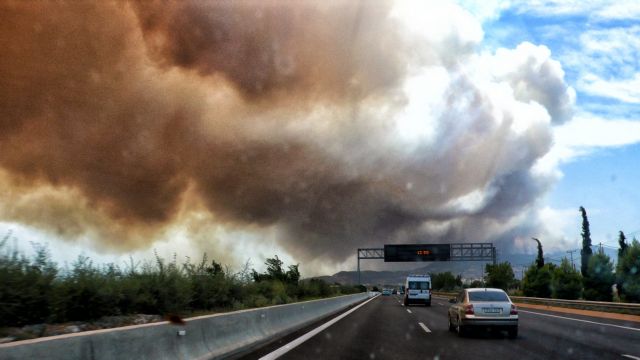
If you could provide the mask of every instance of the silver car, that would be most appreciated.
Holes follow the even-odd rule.
[[[469,329],[480,327],[507,330],[509,338],[516,338],[518,334],[518,312],[516,307],[512,302],[507,294],[502,289],[488,288],[470,288],[461,291],[455,299],[450,299],[451,305],[448,312],[449,330],[457,332],[459,336],[464,336]]]

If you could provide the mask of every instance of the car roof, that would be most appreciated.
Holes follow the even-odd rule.
[[[469,289],[465,289],[469,292],[490,291],[506,292],[504,290],[497,288],[467,288]]]

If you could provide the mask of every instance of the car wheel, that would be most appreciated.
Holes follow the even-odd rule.
[[[510,339],[514,339],[517,338],[518,334],[518,328],[519,327],[515,326],[508,329],[508,336]]]
[[[462,325],[461,324],[460,319],[458,318],[456,326],[456,331],[459,337],[464,337],[466,334],[466,328]]]
[[[455,328],[451,321],[451,317],[449,315],[448,317],[448,327],[450,332],[451,330],[451,332],[455,330]]]

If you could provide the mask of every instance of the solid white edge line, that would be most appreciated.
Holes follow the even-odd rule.
[[[420,322],[419,321],[419,325],[425,332],[430,333],[431,333],[431,331],[424,323]]]
[[[576,321],[594,324],[598,325],[607,326],[625,329],[637,331],[640,331],[640,328],[636,328],[618,325],[612,324],[602,323],[588,320],[572,318],[568,317],[561,316],[548,314],[529,311],[520,309],[519,307],[518,311],[520,312],[533,314],[538,315],[551,317],[563,319]]]
[[[360,308],[376,298],[381,295],[377,295],[348,311],[335,318],[308,332],[285,345],[264,356],[259,359],[261,360],[267,360],[276,359],[308,340],[337,322]]]
[[[640,357],[638,357],[626,354],[621,354],[621,356],[636,360],[640,360]]]
[[[407,312],[411,314],[412,313],[411,310],[407,309],[406,310]]]

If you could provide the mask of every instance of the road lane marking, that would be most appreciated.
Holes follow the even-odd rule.
[[[285,345],[266,355],[260,358],[259,360],[269,360],[276,359],[290,351],[319,333],[323,331],[340,320],[357,310],[371,301],[377,298],[380,295],[377,295],[372,298],[359,305],[335,318],[329,321],[309,332],[301,336]]]
[[[431,333],[431,331],[424,323],[420,322],[419,321],[419,325],[425,332],[430,333]]]
[[[638,357],[626,354],[621,354],[621,356],[636,360],[640,360],[640,357]]]
[[[533,314],[537,315],[557,318],[576,321],[581,322],[589,323],[598,325],[607,326],[625,329],[637,331],[640,331],[640,328],[636,328],[618,325],[612,324],[603,323],[587,320],[567,317],[555,315],[541,313],[518,309],[519,312]]]
[[[406,310],[407,312],[411,314],[412,313],[411,310],[407,309]]]

